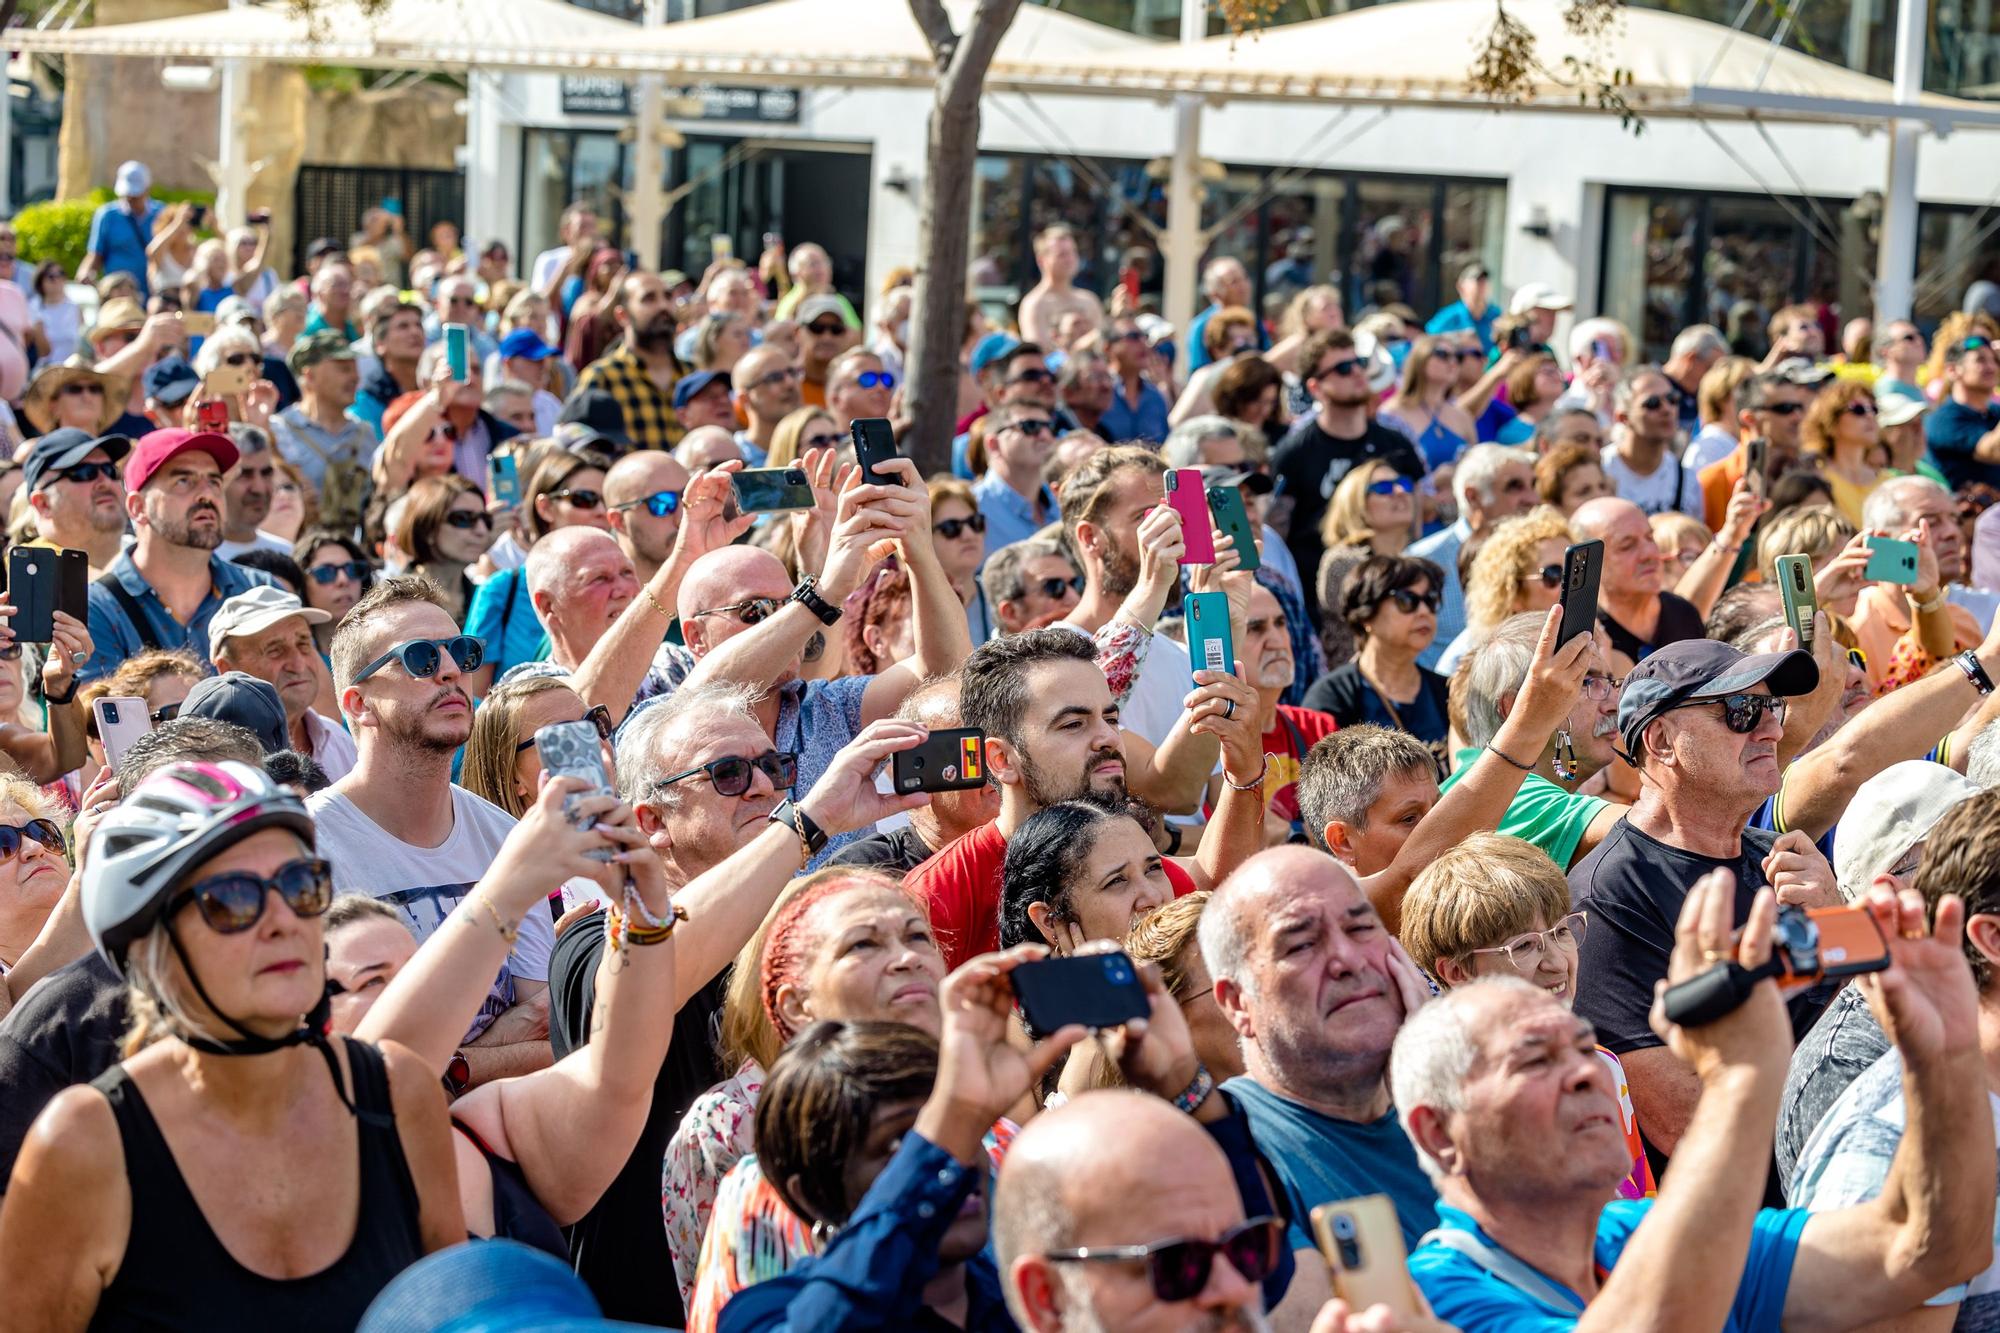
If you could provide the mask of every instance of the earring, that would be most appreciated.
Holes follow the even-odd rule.
[[[1555,750],[1552,759],[1552,767],[1558,779],[1565,782],[1572,782],[1578,779],[1579,774],[1572,735],[1566,727],[1558,730],[1555,740]]]

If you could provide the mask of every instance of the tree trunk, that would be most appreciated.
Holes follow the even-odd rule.
[[[921,205],[910,344],[906,361],[911,373],[906,395],[912,426],[903,446],[925,475],[949,471],[956,413],[965,304],[973,185],[977,159],[982,85],[999,40],[1013,20],[1022,0],[980,0],[964,35],[954,36],[939,0],[910,0],[912,11],[931,44],[939,70],[931,116]]]

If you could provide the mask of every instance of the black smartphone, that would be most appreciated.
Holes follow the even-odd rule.
[[[1752,492],[1760,498],[1766,497],[1768,490],[1767,466],[1768,462],[1768,441],[1762,437],[1754,437],[1746,443],[1746,475],[1749,479]]]
[[[84,551],[38,546],[15,546],[8,554],[8,590],[16,612],[10,623],[18,643],[50,643],[53,638],[53,614],[57,609],[81,621],[87,619],[88,555]]]
[[[891,757],[895,793],[950,791],[973,789],[985,785],[983,758],[984,732],[976,728],[934,730],[923,743],[909,750],[897,752]]]
[[[1558,598],[1563,611],[1559,632],[1558,647],[1569,642],[1575,635],[1593,633],[1596,625],[1599,587],[1604,548],[1602,540],[1592,540],[1567,547],[1564,555],[1561,590]]]
[[[739,510],[743,512],[762,512],[812,509],[815,503],[811,485],[804,469],[796,467],[783,468],[749,469],[732,474],[732,483]]]
[[[882,418],[857,418],[852,421],[850,431],[856,460],[862,468],[862,483],[872,485],[901,485],[900,477],[876,470],[877,465],[899,454],[890,420]]]
[[[1529,326],[1524,323],[1513,328],[1508,334],[1507,345],[1510,350],[1528,350],[1531,346],[1531,331]]]
[[[1150,1003],[1132,960],[1123,951],[1050,958],[1018,965],[1009,975],[1019,1005],[1033,1030],[1047,1034],[1074,1023],[1095,1029],[1112,1027],[1150,1014]]]

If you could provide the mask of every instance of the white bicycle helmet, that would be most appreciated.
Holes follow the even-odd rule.
[[[172,893],[190,869],[264,827],[285,827],[314,844],[313,822],[298,797],[253,766],[237,761],[175,763],[152,773],[105,816],[92,833],[85,860],[81,896],[86,927],[99,952],[124,975],[127,951],[159,922]]]

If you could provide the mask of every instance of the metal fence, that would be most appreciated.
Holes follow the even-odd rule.
[[[400,201],[412,249],[426,245],[430,226],[443,220],[463,225],[465,184],[461,170],[308,165],[300,167],[295,186],[292,272],[303,272],[306,248],[317,238],[330,237],[345,242],[358,229],[363,212],[388,200]]]

